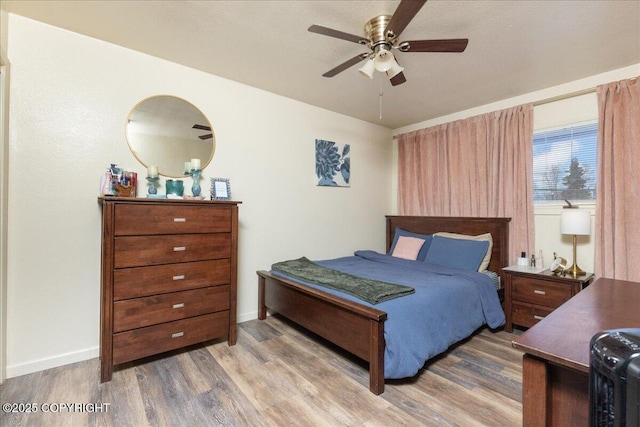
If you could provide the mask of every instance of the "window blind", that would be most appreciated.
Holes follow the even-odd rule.
[[[533,133],[533,185],[534,203],[541,203],[567,200],[574,201],[595,201],[596,177],[596,159],[598,126],[597,122],[588,122],[561,128],[541,130]]]

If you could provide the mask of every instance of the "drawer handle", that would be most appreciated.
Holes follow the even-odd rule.
[[[184,308],[184,303],[179,303],[177,304],[173,304],[173,309]]]
[[[177,223],[180,222],[186,222],[186,218],[174,218],[173,221]]]
[[[534,317],[533,315],[534,319],[538,320],[542,320],[546,317],[544,316],[534,315]]]
[[[175,338],[182,337],[184,334],[184,332],[180,332],[176,333],[174,333],[170,336],[173,338]]]
[[[542,295],[546,295],[546,292],[541,290],[535,290],[533,291],[535,294]]]
[[[174,252],[185,251],[186,249],[186,247],[182,246],[180,247],[174,247],[173,250]]]
[[[179,280],[183,280],[185,279],[185,275],[183,274],[184,275],[179,275],[173,276],[173,279],[174,281]]]

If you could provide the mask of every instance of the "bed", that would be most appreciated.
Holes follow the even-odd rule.
[[[310,286],[301,281],[283,277],[272,272],[262,270],[257,272],[259,279],[259,319],[265,320],[268,311],[277,313],[313,332],[369,363],[370,391],[375,394],[380,394],[384,391],[385,371],[385,324],[389,314],[383,310],[347,297],[343,297],[330,290]],[[407,216],[386,216],[386,251],[390,250],[397,228],[418,234],[431,234],[439,232],[448,232],[469,235],[478,235],[491,232],[493,243],[488,269],[502,276],[502,267],[508,266],[508,230],[509,218],[430,217]],[[495,291],[500,295],[502,290]]]

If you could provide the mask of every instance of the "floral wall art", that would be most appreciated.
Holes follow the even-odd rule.
[[[316,175],[318,179],[317,186],[329,186],[350,187],[350,144],[337,144],[331,141],[316,139],[315,143],[316,163]]]

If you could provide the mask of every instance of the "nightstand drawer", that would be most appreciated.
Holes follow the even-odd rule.
[[[568,301],[585,287],[589,285],[593,279],[593,274],[588,274],[575,278],[555,275],[547,269],[541,271],[531,268],[519,266],[511,266],[503,269],[506,277],[505,284],[505,313],[506,317],[505,332],[512,332],[514,325],[525,327],[530,327]]]
[[[512,303],[512,322],[515,324],[526,327],[530,327],[537,323],[553,311],[553,308],[547,308],[514,302]]]
[[[571,286],[549,281],[526,277],[520,277],[514,276],[512,280],[511,298],[514,300],[527,302],[552,308],[556,308],[571,298],[572,294]]]
[[[119,301],[114,302],[114,332],[119,332],[200,315],[229,309],[229,286],[225,285],[159,295]]]

